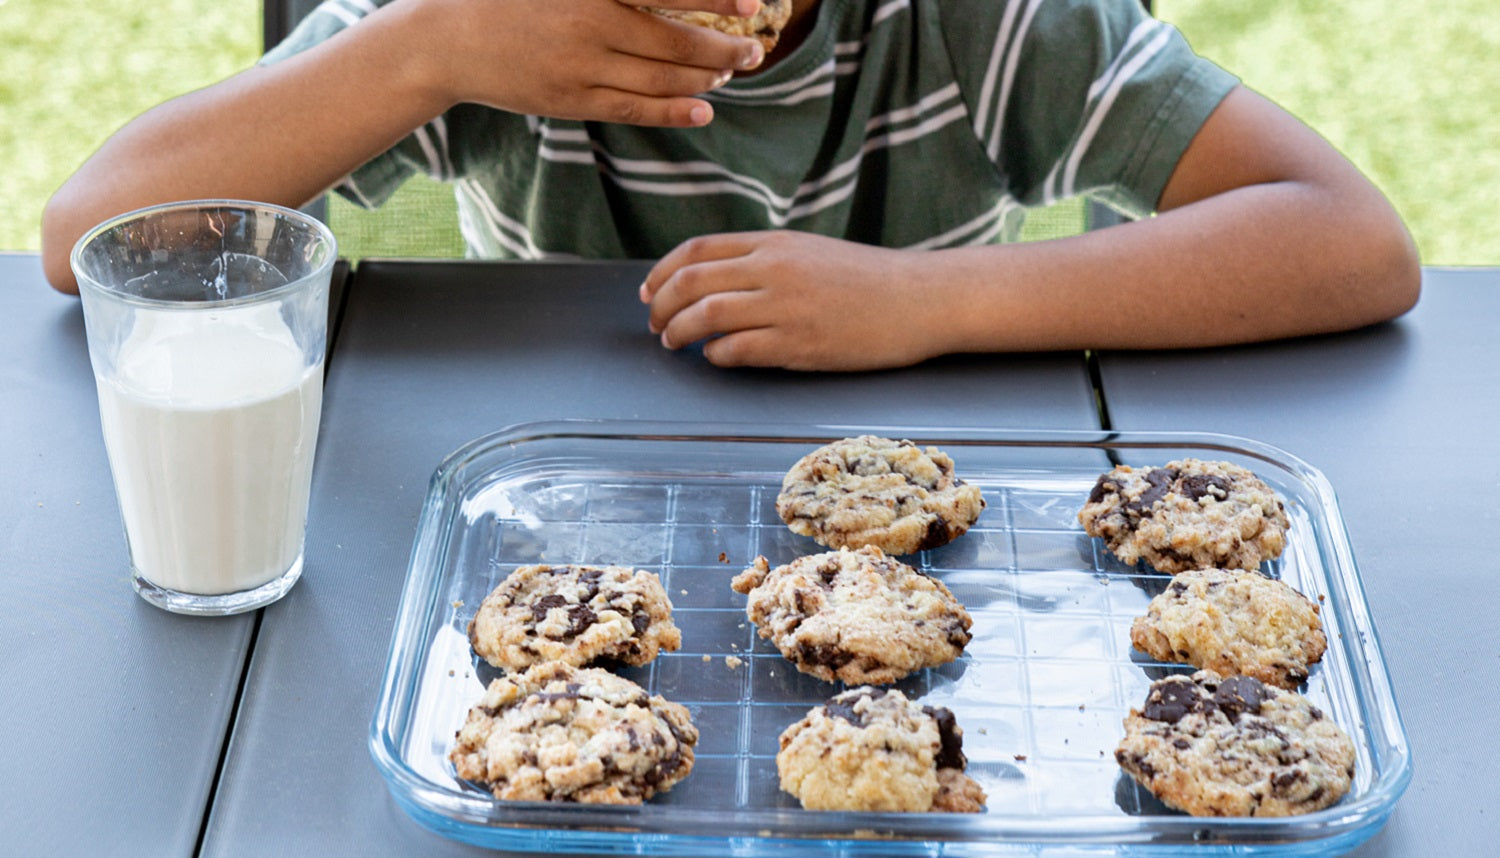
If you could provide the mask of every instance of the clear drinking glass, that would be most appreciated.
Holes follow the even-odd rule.
[[[134,587],[148,602],[175,613],[217,615],[237,613],[268,604],[287,593],[302,573],[305,523],[320,414],[329,288],[337,243],[327,226],[296,210],[228,199],[170,203],[127,213],[93,228],[73,249],[70,263],[79,283],[89,351],[97,385],[102,429],[127,540]]]

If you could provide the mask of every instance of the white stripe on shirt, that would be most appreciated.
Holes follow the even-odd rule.
[[[428,126],[419,126],[413,133],[427,161],[427,175],[435,179],[442,180],[448,177],[444,167],[444,159],[428,130]]]
[[[1078,139],[1074,143],[1066,158],[1056,198],[1065,198],[1074,195],[1077,174],[1081,161],[1122,89],[1149,61],[1165,47],[1171,36],[1171,29],[1159,22],[1153,22],[1158,28],[1158,32],[1135,56],[1119,67],[1111,80],[1102,89],[1102,94],[1094,108],[1088,115]],[[1044,188],[1050,190],[1053,185],[1050,181],[1044,184]]]
[[[858,155],[836,165],[817,179],[802,183],[791,198],[778,195],[765,183],[710,161],[683,162],[623,158],[599,150],[586,159],[583,152],[565,151],[544,145],[541,150],[542,157],[553,162],[587,163],[597,158],[610,176],[629,189],[650,194],[656,187],[665,195],[677,196],[691,194],[696,187],[703,192],[729,192],[755,200],[765,206],[770,217],[783,223],[789,212],[810,207],[823,208],[817,198],[828,194],[839,195],[841,191],[827,189],[843,182],[858,173],[864,155],[875,150],[900,145],[934,132],[966,115],[963,103],[948,107],[958,93],[957,84],[950,84],[919,100],[915,106],[872,117],[866,124],[867,138]],[[546,126],[543,132],[544,140],[579,144],[588,138],[582,129],[557,130]],[[715,177],[707,181],[653,182],[630,177],[683,177],[692,175],[709,175]],[[873,133],[883,128],[921,119],[910,127],[881,134]],[[947,108],[933,115],[940,108]]]
[[[778,97],[790,93],[787,98],[795,97],[802,90],[810,87],[827,88],[826,95],[832,92],[832,79],[840,72],[831,58],[803,76],[777,85],[756,87],[747,85],[738,87],[732,82],[727,86],[702,94],[706,100],[756,104],[775,104],[794,103]]]
[[[910,5],[909,0],[891,0],[877,8],[872,18],[871,24],[872,28],[898,12],[910,10]]]
[[[456,191],[467,197],[485,212],[485,224],[496,241],[519,258],[526,259],[552,258],[566,255],[549,253],[540,249],[535,243],[527,226],[505,215],[493,202],[478,183],[470,179],[462,179],[456,182]],[[482,242],[472,242],[476,246],[481,246]]]
[[[1006,58],[1000,93],[994,116],[990,124],[990,130],[986,150],[989,160],[994,161],[998,160],[1001,131],[1011,92],[1022,52],[1021,48],[1036,12],[1043,0],[1029,0]]]
[[[1003,228],[1007,215],[1012,211],[1022,210],[1023,206],[1013,197],[1007,194],[1003,196],[994,207],[969,221],[945,232],[928,238],[914,244],[908,245],[909,249],[929,250],[943,247],[986,244]]]
[[[352,26],[360,21],[364,16],[357,12],[347,9],[336,0],[326,0],[314,9],[312,14],[325,13],[337,18],[343,22],[345,26]]]

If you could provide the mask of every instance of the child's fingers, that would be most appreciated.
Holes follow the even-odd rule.
[[[720,367],[768,367],[787,366],[786,352],[782,347],[774,329],[763,327],[742,330],[708,340],[703,347],[703,355],[711,363]],[[796,366],[788,366],[788,368],[803,368]]]
[[[712,270],[697,268],[700,264],[744,256],[751,252],[760,233],[756,232],[705,234],[689,239],[676,246],[654,264],[640,287],[640,297],[643,303],[659,304],[659,309],[653,306],[653,320],[660,311],[665,316],[717,286],[724,288],[723,272],[716,276]],[[663,298],[658,297],[670,282],[674,294]],[[661,330],[653,322],[652,331]]]
[[[590,110],[568,118],[652,127],[692,128],[707,125],[713,118],[713,107],[702,99],[683,97],[654,97],[614,90],[595,89]]]
[[[662,346],[671,349],[681,348],[697,342],[749,330],[774,327],[775,319],[768,316],[765,306],[756,290],[714,291],[690,303],[673,314],[660,333]]]
[[[625,5],[640,7],[650,7],[683,11],[698,11],[738,17],[751,17],[759,11],[761,0],[618,0]]]
[[[609,45],[618,52],[679,65],[714,69],[751,70],[763,63],[765,51],[760,42],[747,36],[738,36],[654,15],[633,13],[625,16],[614,16],[610,19],[618,24],[609,34]]]
[[[617,54],[596,82],[595,86],[649,97],[666,98],[685,96],[696,96],[726,84],[732,75],[731,70],[690,67]]]

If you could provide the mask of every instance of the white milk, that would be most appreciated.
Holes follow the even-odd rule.
[[[303,356],[274,305],[219,312],[220,325],[202,325],[203,311],[138,311],[135,326],[121,348],[113,379],[98,379],[102,427],[134,566],[141,576],[163,588],[203,595],[231,593],[261,586],[286,572],[301,556],[315,442],[321,406],[322,363],[305,368]]]

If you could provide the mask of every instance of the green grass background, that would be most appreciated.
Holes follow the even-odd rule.
[[[1386,192],[1406,220],[1428,265],[1500,265],[1500,20],[1492,0],[1416,3],[1385,0],[1157,0],[1157,14],[1181,27],[1194,47],[1319,130]],[[0,0],[0,250],[36,250],[39,245],[39,215],[47,197],[108,135],[133,116],[166,98],[209,84],[253,63],[261,48],[260,0]],[[425,180],[411,182],[386,209],[371,215],[335,200],[328,215],[347,256],[460,254],[448,189]],[[1069,229],[1079,218],[1080,207],[1066,205],[1036,217],[1028,236]],[[422,231],[386,228],[392,219],[423,222]]]

